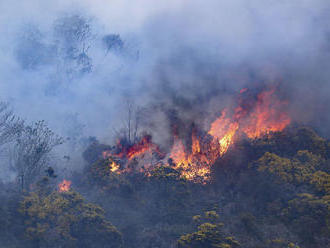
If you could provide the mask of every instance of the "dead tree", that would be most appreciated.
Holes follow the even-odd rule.
[[[70,15],[68,16],[64,16],[56,20],[54,26],[54,36],[59,57],[61,58],[59,62],[59,68],[65,70],[68,75],[73,76],[72,74],[74,74],[78,72],[83,73],[87,72],[88,73],[92,71],[92,58],[87,54],[92,44],[92,42],[95,38],[92,32],[91,20],[80,15]],[[62,62],[64,64],[61,66]]]
[[[125,111],[126,115],[124,117],[123,116],[121,129],[119,131],[114,129],[114,135],[118,138],[127,142],[127,144],[131,145],[135,143],[139,140],[140,136],[141,116],[142,118],[141,112],[142,112],[140,108],[134,105],[133,102],[128,100],[129,101],[126,101]]]
[[[21,190],[28,189],[29,185],[33,183],[35,180],[45,168],[45,167],[49,161],[49,154],[55,146],[59,145],[63,143],[63,139],[52,132],[42,120],[31,125],[25,126],[20,134],[17,138],[13,146],[11,155],[11,159],[13,166],[17,173],[18,180]]]
[[[21,132],[23,128],[24,124],[23,120],[22,120],[15,116],[11,110],[10,111],[9,106],[8,104],[4,102],[0,102],[0,146],[2,146],[13,141]]]

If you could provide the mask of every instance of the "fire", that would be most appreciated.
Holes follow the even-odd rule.
[[[288,115],[284,112],[280,112],[277,108],[282,106],[286,104],[285,102],[280,102],[272,97],[275,90],[271,88],[271,90],[260,93],[257,97],[257,103],[254,111],[251,113],[247,122],[242,128],[243,131],[249,138],[254,139],[260,137],[265,134],[268,134],[272,132],[282,131],[286,126],[290,124],[291,121]]]
[[[214,121],[211,125],[211,127],[208,133],[219,143],[219,155],[221,156],[226,153],[226,152],[231,144],[233,143],[233,139],[239,126],[238,123],[234,122],[229,118],[226,117],[227,113],[225,109],[219,118]]]
[[[107,150],[102,152],[103,159],[109,159],[110,163],[109,162],[110,171],[115,173],[120,174],[124,172],[129,172],[133,170],[132,168],[128,168],[131,162],[136,158],[148,157],[150,155],[157,154],[160,158],[164,158],[164,154],[160,152],[160,150],[158,146],[152,142],[152,137],[149,135],[144,135],[138,142],[134,144],[126,144],[125,146],[125,141],[118,139],[116,148],[112,150]],[[119,168],[121,167],[118,163],[113,160],[113,158],[120,160],[123,168]],[[143,168],[135,168],[140,172]],[[143,165],[146,166],[146,164]]]
[[[287,102],[278,99],[275,93],[275,89],[267,89],[254,96],[247,88],[243,88],[239,93],[238,102],[236,106],[222,110],[221,115],[211,123],[208,132],[200,132],[194,127],[192,130],[190,143],[182,141],[177,133],[174,135],[172,148],[169,155],[169,165],[180,171],[182,177],[193,181],[206,182],[210,177],[211,166],[220,158],[224,156],[237,139],[244,137],[251,139],[256,139],[265,135],[270,135],[271,133],[281,131],[291,123],[290,118],[285,110]],[[118,174],[139,171],[148,175],[148,168],[156,165],[152,161],[153,155],[157,154],[158,160],[165,157],[157,145],[152,142],[151,136],[147,135],[132,145],[124,139],[117,141],[117,145],[113,149],[103,152],[103,159],[109,159],[110,171]],[[142,161],[142,164],[136,164],[136,158],[144,158],[137,161]],[[116,162],[112,159],[116,158]]]
[[[151,136],[147,135],[140,140],[140,141],[129,148],[126,154],[128,159],[131,160],[148,152],[155,152],[161,155],[161,154],[157,145],[153,144],[151,140]]]
[[[112,172],[119,172],[120,167],[119,163],[118,165],[115,161],[112,161],[110,165],[109,165],[111,173]]]
[[[61,192],[68,192],[70,190],[71,184],[72,182],[68,180],[65,180],[65,179],[60,183],[58,185],[58,191]]]
[[[240,100],[232,115],[228,109],[224,109],[219,117],[215,121],[211,123],[208,133],[213,139],[207,142],[202,148],[201,143],[203,139],[197,139],[195,132],[192,133],[192,138],[191,151],[187,152],[183,143],[176,135],[174,141],[170,156],[175,164],[175,168],[181,170],[181,175],[189,180],[194,180],[198,177],[205,181],[209,178],[210,170],[211,166],[218,158],[223,156],[234,142],[237,136],[244,134],[250,139],[254,139],[276,132],[281,131],[290,124],[291,120],[287,113],[282,111],[288,102],[278,100],[274,94],[275,90],[271,89],[262,92],[257,95],[255,100],[248,99],[248,101]],[[240,95],[248,93],[248,89],[245,88],[240,91]]]
[[[176,136],[174,136],[174,142],[171,153],[171,157],[176,165],[178,165],[186,167],[188,166],[187,154],[186,154],[184,145],[182,141]]]
[[[174,144],[172,148],[170,156],[175,164],[174,168],[180,170],[183,177],[189,180],[193,180],[194,179],[199,178],[203,181],[207,180],[209,176],[209,170],[204,166],[208,163],[208,159],[201,153],[201,149],[200,142],[196,136],[195,132],[193,132],[192,137],[192,146],[191,153],[187,153],[185,150],[185,147],[181,139],[179,139],[176,135],[174,139]]]
[[[195,154],[200,153],[201,149],[200,144],[200,142],[195,133],[194,131],[192,134],[192,153]]]

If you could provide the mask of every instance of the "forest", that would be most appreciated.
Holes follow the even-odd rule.
[[[1,145],[10,147],[12,165],[17,173],[17,179],[14,183],[1,183],[1,203],[0,213],[1,227],[0,239],[2,247],[181,247],[262,247],[266,248],[273,247],[327,247],[330,240],[330,144],[328,140],[321,137],[310,127],[289,125],[280,131],[262,132],[253,138],[242,135],[229,145],[228,149],[216,158],[210,167],[203,163],[203,155],[207,156],[213,152],[200,147],[188,162],[177,160],[177,155],[182,153],[174,143],[170,157],[164,155],[152,141],[152,136],[137,137],[129,139],[129,133],[135,133],[128,126],[121,139],[115,145],[103,144],[91,137],[82,155],[85,161],[84,170],[72,172],[71,178],[60,180],[55,169],[50,166],[49,154],[54,147],[62,144],[64,140],[52,132],[43,121],[28,125],[8,110],[8,106],[3,102],[1,110]],[[264,119],[264,125],[270,126],[269,119]],[[194,147],[194,139],[190,140],[193,153]],[[204,173],[199,166],[209,171]],[[219,144],[219,149],[223,148],[223,144]]]
[[[326,248],[330,247],[330,69],[330,6],[326,0],[304,1],[225,1],[169,0],[157,3],[151,0],[132,1],[80,0],[34,0],[28,1],[0,0],[0,248]]]

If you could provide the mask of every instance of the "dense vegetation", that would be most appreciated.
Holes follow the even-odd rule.
[[[330,241],[330,147],[328,141],[320,137],[310,128],[292,128],[257,140],[243,140],[232,147],[225,156],[214,164],[211,183],[201,184],[185,180],[177,170],[165,165],[160,165],[149,172],[148,176],[139,172],[117,174],[109,169],[109,158],[103,159],[100,153],[109,147],[93,141],[84,154],[87,161],[84,172],[76,172],[72,180],[73,188],[67,192],[57,192],[56,183],[56,174],[49,168],[41,178],[29,189],[22,190],[10,184],[2,184],[1,188],[0,231],[0,243],[2,247],[142,247],[148,248],[163,247],[216,247],[229,248],[242,247],[251,248],[288,247],[292,248],[327,247]]]

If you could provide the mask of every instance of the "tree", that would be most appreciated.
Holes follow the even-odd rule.
[[[122,50],[124,45],[124,43],[121,38],[120,35],[116,34],[107,34],[109,35],[105,35],[102,40],[104,47],[105,45],[106,50],[106,54],[107,54],[111,51],[118,52]]]
[[[296,155],[292,159],[287,158],[283,158],[272,153],[266,152],[261,158],[257,160],[256,164],[259,172],[267,173],[276,177],[276,179],[280,180],[279,183],[283,182],[299,184],[309,182],[315,170],[323,164],[325,160],[321,156],[312,154],[311,152],[303,150],[305,151],[298,151]]]
[[[119,137],[129,145],[131,145],[135,143],[139,140],[140,136],[140,129],[142,114],[141,109],[135,106],[133,102],[129,100],[127,100],[125,104],[125,112],[126,114],[123,119],[122,124],[122,129],[118,131],[116,129],[115,131],[115,135]]]
[[[15,140],[16,137],[21,133],[24,126],[24,121],[14,115],[12,111],[9,108],[9,107],[8,103],[2,102],[0,102],[0,146],[5,145],[3,144],[9,143]]]
[[[330,242],[329,236],[330,230],[330,196],[328,195],[321,197],[316,196],[312,194],[306,193],[298,194],[298,197],[288,202],[288,207],[282,210],[282,214],[286,222],[292,225],[294,232],[298,234],[303,242],[308,246],[315,245],[316,242],[325,244]]]
[[[234,237],[226,237],[222,229],[223,229],[224,224],[216,221],[219,217],[215,211],[207,211],[204,215],[205,219],[210,221],[214,223],[207,222],[200,224],[198,227],[198,231],[188,234],[181,236],[178,242],[178,248],[199,248],[201,247],[206,248],[231,248],[240,247],[240,244],[236,241]],[[201,216],[196,216],[192,219],[200,221]]]
[[[55,54],[56,50],[54,44],[47,44],[45,41],[45,35],[35,26],[31,24],[26,24],[22,29],[18,39],[17,46],[15,50],[16,59],[20,66],[25,70],[33,70],[37,69],[42,66],[49,65],[54,61]]]
[[[284,248],[282,247],[289,248],[298,248],[300,247],[292,242],[286,240],[280,239],[272,239],[274,240],[269,240],[266,242],[266,246],[264,247],[271,248]]]
[[[57,45],[58,53],[62,61],[63,65],[62,69],[64,69],[69,76],[73,76],[73,74],[77,72],[79,73],[92,72],[92,60],[88,54],[88,50],[90,49],[92,40],[94,39],[92,32],[91,20],[80,15],[70,15],[57,19],[54,25],[54,31],[55,41]]]
[[[84,199],[78,192],[70,191],[61,193],[55,191],[50,194],[44,196],[34,192],[24,197],[21,202],[19,210],[25,221],[25,235],[27,239],[31,241],[31,247],[49,248],[54,247],[101,247],[118,248],[122,247],[122,238],[120,232],[109,222],[104,217],[105,211],[97,205],[89,203],[85,203]]]
[[[25,126],[22,130],[20,134],[16,139],[11,154],[11,161],[13,166],[17,173],[18,180],[21,190],[27,189],[33,183],[36,178],[45,167],[48,162],[48,156],[54,147],[63,143],[63,139],[52,132],[47,126],[44,121],[40,121],[31,125]]]

